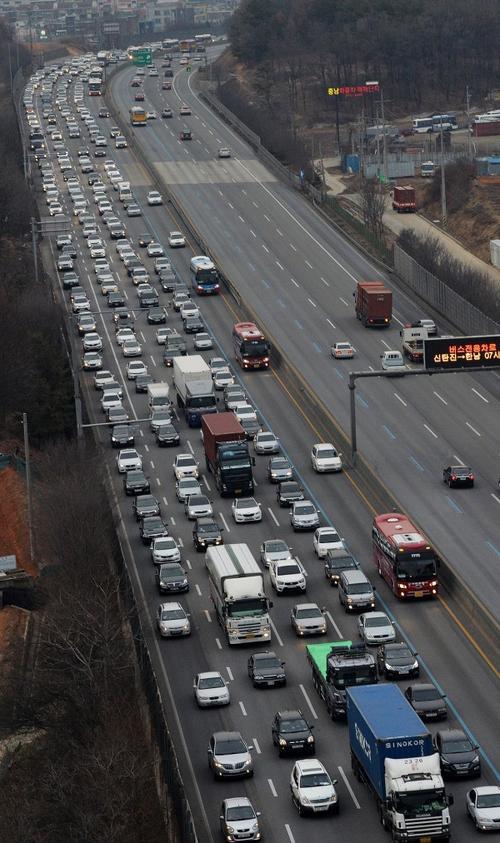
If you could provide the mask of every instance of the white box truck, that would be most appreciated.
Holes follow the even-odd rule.
[[[269,609],[272,605],[265,595],[263,573],[247,544],[228,544],[230,545],[208,547],[205,557],[205,562],[209,578],[210,593],[219,624],[225,631],[228,644],[233,645],[255,642],[265,643],[271,641],[271,632]]]
[[[170,407],[169,386],[166,382],[147,384],[148,404],[150,411],[158,409],[166,409]]]
[[[179,407],[184,409],[184,415],[189,427],[200,427],[202,414],[218,412],[212,377],[209,367],[201,355],[188,355],[173,358],[173,381],[177,396],[177,403]]]

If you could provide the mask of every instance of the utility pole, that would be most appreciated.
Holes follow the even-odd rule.
[[[381,87],[380,92],[381,113],[382,125],[383,138],[382,139],[383,145],[382,150],[383,148],[383,167],[384,183],[387,183],[388,178],[387,161],[387,140],[386,136],[385,115],[383,92]]]
[[[32,216],[31,221],[32,240],[33,260],[34,263],[35,281],[37,285],[39,281],[38,264],[37,246],[36,237],[36,221]]]
[[[12,70],[11,49],[11,45],[9,40],[8,43],[8,57],[9,67],[10,83],[11,97],[13,94],[13,75]]]
[[[28,423],[27,413],[23,413],[23,427],[24,441],[25,463],[27,494],[27,511],[29,535],[30,557],[31,562],[34,563],[34,548],[33,535],[32,512],[32,500],[31,477],[30,452],[29,446]]]
[[[444,136],[442,116],[441,114],[440,134],[441,136],[441,219],[442,227],[446,229],[447,221],[447,213],[446,190],[445,171],[444,148]]]
[[[470,119],[470,96],[469,87],[467,84],[466,89],[466,105],[467,127],[467,154],[468,160],[472,160],[472,146],[471,142]]]

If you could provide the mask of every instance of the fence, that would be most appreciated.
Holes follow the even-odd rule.
[[[421,298],[433,307],[440,313],[445,314],[448,319],[462,331],[465,336],[496,334],[500,333],[500,325],[488,317],[431,273],[426,270],[398,246],[394,245],[394,267],[396,272],[417,294]]]

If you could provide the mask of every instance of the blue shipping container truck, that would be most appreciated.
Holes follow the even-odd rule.
[[[347,714],[352,768],[357,778],[367,784],[375,796],[382,824],[392,832],[394,841],[423,841],[448,840],[450,835],[449,806],[453,800],[446,796],[440,769],[439,756],[434,752],[431,735],[397,686],[391,683],[347,688]]]

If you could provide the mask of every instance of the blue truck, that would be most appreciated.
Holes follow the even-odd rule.
[[[391,683],[347,688],[347,713],[352,769],[357,779],[367,785],[374,795],[382,825],[391,832],[393,841],[415,841],[428,843],[450,839],[450,818],[449,807],[453,802],[453,797],[446,794],[440,768],[439,755],[434,752],[431,735],[397,686]]]

